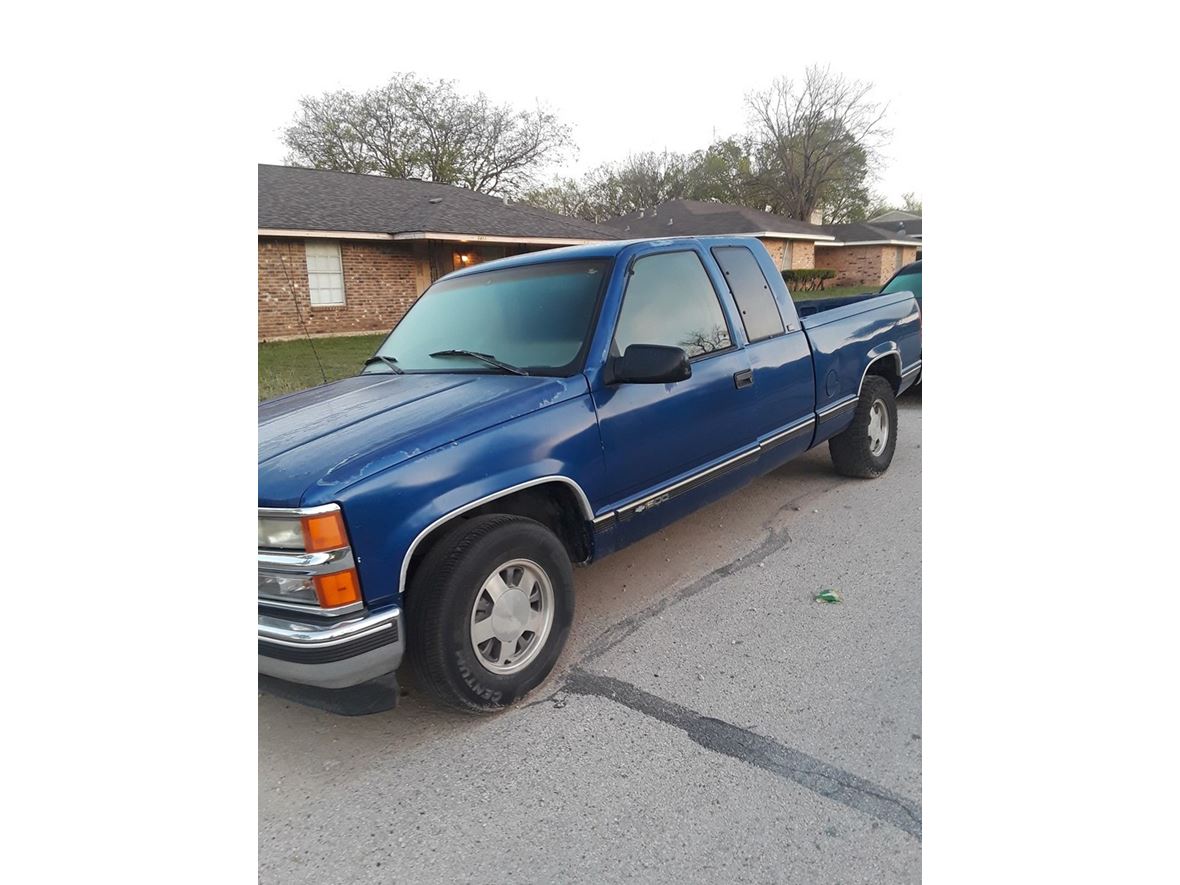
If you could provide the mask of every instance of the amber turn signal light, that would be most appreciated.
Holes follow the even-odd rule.
[[[304,549],[308,552],[318,552],[336,549],[348,546],[342,514],[338,511],[304,517],[302,521],[303,525]]]
[[[330,608],[342,606],[361,601],[358,578],[355,569],[348,569],[343,571],[326,575],[315,576],[314,580],[317,596],[321,607]]]

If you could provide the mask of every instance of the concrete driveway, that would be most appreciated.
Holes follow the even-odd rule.
[[[260,879],[264,882],[608,882],[612,881],[911,882],[921,878],[921,399],[906,395],[899,404],[899,442],[891,470],[877,481],[848,480],[833,473],[825,445],[663,532],[576,573],[578,608],[569,644],[550,679],[514,709],[483,719],[444,711],[419,695],[406,672],[399,709],[370,717],[342,718],[262,694],[259,700]],[[844,597],[840,605],[814,602],[814,593],[832,587]]]

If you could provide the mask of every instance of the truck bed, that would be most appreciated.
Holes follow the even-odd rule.
[[[837,404],[855,399],[867,364],[885,355],[891,355],[896,373],[900,375],[919,360],[921,349],[918,305],[909,291],[882,295],[874,293],[831,300],[840,303],[802,317],[801,322],[812,349],[816,394],[816,411],[821,413]],[[829,432],[839,432],[847,422],[845,418]],[[799,309],[810,302],[799,302]]]
[[[866,292],[866,293],[844,296],[837,296],[829,298],[796,300],[796,308],[800,318],[805,317],[869,299],[876,296],[877,292]]]

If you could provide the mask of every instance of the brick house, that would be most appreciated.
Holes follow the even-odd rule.
[[[883,227],[873,224],[845,224],[823,225],[804,222],[736,205],[688,200],[677,200],[604,222],[625,237],[640,237],[737,234],[757,237],[766,246],[777,266],[782,269],[827,268],[838,272],[830,284],[840,286],[880,286],[900,266],[914,260],[920,249],[921,220],[903,222],[917,231],[917,236],[897,229],[897,221],[887,221]]]
[[[877,287],[883,284],[902,266],[915,260],[920,253],[921,241],[907,234],[869,223],[849,223],[843,224],[824,225],[823,229],[833,235],[833,241],[818,244],[816,266],[835,270],[837,275],[830,283],[837,286],[862,285]]]
[[[738,234],[757,237],[765,246],[779,269],[815,268],[815,248],[822,242],[834,241],[834,237],[819,226],[736,205],[690,200],[675,200],[604,222],[626,238]]]
[[[458,187],[422,181],[261,164],[258,168],[258,340],[387,331],[395,325],[418,297],[437,278],[457,268],[528,251],[619,238],[613,229],[550,213]]]

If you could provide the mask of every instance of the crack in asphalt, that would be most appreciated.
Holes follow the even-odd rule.
[[[788,531],[775,525],[785,512],[814,497],[821,496],[846,483],[846,480],[837,480],[817,489],[808,490],[788,500],[761,526],[768,534],[758,546],[739,557],[709,572],[677,591],[622,619],[604,630],[591,645],[592,650],[576,661],[572,667],[592,661],[616,646],[638,630],[649,619],[660,614],[668,608],[707,590],[722,579],[736,574],[761,561],[791,539]]]
[[[559,688],[551,694],[524,706],[553,702],[563,692],[603,697],[682,730],[695,742],[709,750],[729,756],[796,783],[818,794],[875,818],[921,840],[921,808],[917,803],[860,777],[732,723],[704,715],[612,677],[592,673],[582,667],[603,655],[639,630],[651,618],[763,560],[792,539],[786,529],[775,527],[784,512],[810,497],[827,492],[843,483],[837,482],[818,490],[812,490],[785,503],[763,526],[768,535],[752,550],[704,575],[684,587],[606,628],[592,645],[592,650],[574,663]]]
[[[709,717],[609,676],[593,674],[575,666],[565,683],[566,690],[575,694],[602,697],[680,729],[691,739],[706,749],[729,756],[796,783],[822,796],[873,817],[921,840],[921,810],[919,805],[876,784],[756,733],[716,718]]]
[[[792,501],[780,508],[763,526],[767,531],[767,537],[754,549],[700,577],[686,586],[611,625],[591,645],[592,650],[577,661],[573,666],[589,662],[603,655],[637,631],[645,621],[660,614],[667,609],[710,588],[722,579],[734,575],[759,562],[791,539],[786,529],[775,528],[773,524],[789,508],[794,505]],[[800,498],[816,493],[812,491]],[[830,487],[819,491],[829,491]]]

